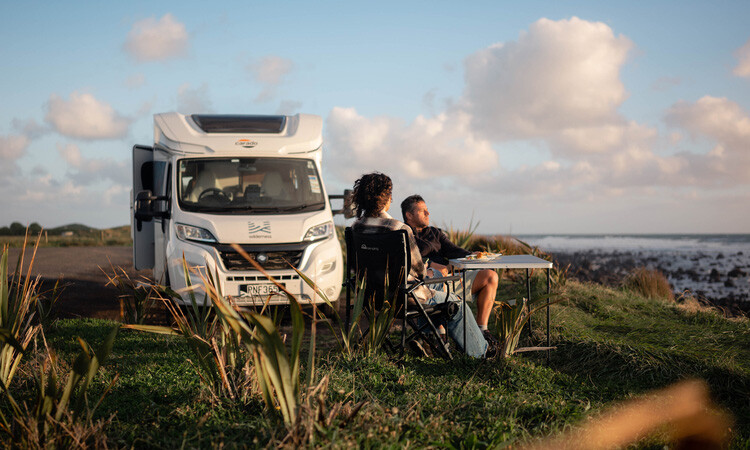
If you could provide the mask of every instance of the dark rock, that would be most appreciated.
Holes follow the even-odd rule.
[[[695,282],[699,282],[700,281],[700,277],[698,273],[693,269],[688,269],[685,273],[691,281]]]
[[[724,286],[727,287],[736,287],[736,285],[733,279],[731,278],[729,278],[724,282]]]
[[[729,277],[735,278],[739,277],[743,277],[747,275],[747,273],[740,268],[735,266],[735,268],[731,270],[728,274]]]
[[[709,282],[715,283],[716,282],[720,282],[721,280],[721,276],[717,269],[712,269],[709,275]]]
[[[716,257],[717,261],[719,259],[723,259],[726,257],[722,254],[724,253],[719,253]]]

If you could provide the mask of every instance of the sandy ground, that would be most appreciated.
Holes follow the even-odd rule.
[[[108,279],[106,274],[114,274],[113,267],[122,267],[133,280],[143,276],[151,276],[151,270],[137,271],[133,268],[132,247],[50,247],[38,249],[32,268],[32,276],[41,276],[42,292],[52,289],[58,279],[65,287],[53,309],[57,316],[62,318],[81,317],[103,318],[117,320],[121,314],[118,298],[119,292],[112,286],[107,284]],[[9,256],[10,270],[15,270],[20,249],[11,249]],[[24,274],[26,272],[31,254],[27,249],[24,265]]]

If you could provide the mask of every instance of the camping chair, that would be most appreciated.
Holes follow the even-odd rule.
[[[445,322],[456,311],[451,309],[457,307],[453,302],[447,302],[436,305],[422,305],[413,295],[413,291],[423,284],[435,284],[459,280],[458,276],[431,278],[424,280],[407,281],[408,268],[411,267],[411,257],[407,231],[402,230],[379,232],[356,232],[349,227],[344,231],[347,251],[346,276],[346,326],[349,330],[351,318],[351,292],[364,286],[364,296],[367,313],[371,324],[375,314],[380,313],[385,304],[384,300],[388,301],[388,307],[395,308],[394,317],[403,320],[400,344],[395,349],[391,342],[386,339],[385,346],[391,351],[399,350],[402,356],[407,345],[418,338],[428,343],[433,353],[447,359],[451,359],[451,354],[446,344],[441,338],[436,326]],[[408,337],[407,328],[414,330]]]

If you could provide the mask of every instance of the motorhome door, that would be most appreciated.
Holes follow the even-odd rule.
[[[154,246],[154,236],[155,224],[152,218],[140,220],[135,218],[135,199],[139,193],[148,190],[154,192],[154,183],[153,148],[145,146],[135,145],[133,148],[133,186],[131,202],[131,209],[133,229],[133,255],[134,265],[137,270],[154,268],[155,253]]]

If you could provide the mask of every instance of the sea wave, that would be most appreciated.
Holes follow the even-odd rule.
[[[549,252],[562,251],[566,252],[595,250],[606,251],[665,251],[690,253],[701,252],[718,253],[722,252],[729,253],[743,252],[745,254],[750,254],[750,234],[684,234],[686,235],[674,234],[670,235],[526,235],[517,237],[527,243]]]

